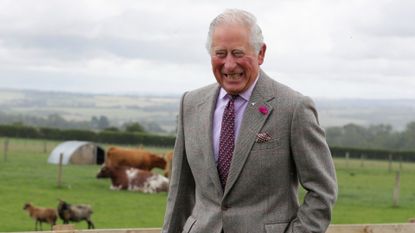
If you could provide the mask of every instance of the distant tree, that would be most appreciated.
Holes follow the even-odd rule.
[[[98,129],[104,129],[109,127],[110,125],[108,118],[105,116],[100,116],[99,120],[98,121]]]
[[[155,122],[150,122],[146,124],[145,123],[145,127],[146,131],[152,132],[165,133],[166,131],[160,127],[160,125]]]
[[[326,129],[326,135],[328,144],[332,146],[354,147],[359,148],[386,149],[399,149],[403,145],[399,145],[402,140],[401,133],[393,131],[392,126],[383,124],[377,125],[372,125],[368,127],[365,127],[354,124],[348,124],[342,127],[330,127]]]
[[[411,122],[406,125],[406,128],[404,132],[402,132],[401,143],[401,149],[408,150],[414,150],[415,148],[415,122]]]
[[[92,116],[90,122],[90,127],[94,129],[98,129],[99,121],[99,120],[96,116]]]
[[[66,128],[67,124],[66,120],[61,116],[58,114],[52,114],[48,116],[47,121],[48,127],[59,128]]]
[[[127,132],[145,132],[144,128],[140,123],[136,122],[131,122],[133,123],[128,123],[124,125],[126,133]]]
[[[15,121],[17,122],[13,122],[12,125],[15,126],[24,126],[25,124],[21,121]]]
[[[348,147],[352,146],[353,147],[360,147],[365,148],[367,147],[366,142],[367,135],[367,131],[364,127],[354,124],[348,124],[343,127],[344,133],[344,137],[342,141],[343,145]]]
[[[367,128],[367,136],[368,136],[367,140],[367,144],[374,148],[395,149],[397,149],[397,141],[399,137],[398,133],[394,132],[391,125],[380,124],[378,125],[372,125]]]

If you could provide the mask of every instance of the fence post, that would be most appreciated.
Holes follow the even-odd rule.
[[[57,184],[58,189],[59,188],[61,187],[62,171],[63,154],[64,153],[60,153],[58,168]]]
[[[388,163],[388,171],[389,173],[392,172],[392,154],[389,154]]]
[[[5,138],[4,143],[4,160],[6,163],[7,159],[8,147],[9,143],[9,139],[7,138]]]
[[[399,158],[399,171],[401,171],[403,167],[402,158],[402,154]]]
[[[400,171],[397,171],[396,174],[395,180],[395,184],[393,194],[393,207],[398,207],[399,205],[400,188]]]
[[[360,158],[361,162],[360,167],[364,167],[364,164],[365,154],[362,153]]]
[[[349,156],[350,158],[349,152],[346,152],[345,156],[346,162],[346,168],[349,168]]]
[[[46,153],[47,153],[47,141],[45,140],[43,144],[43,152]]]

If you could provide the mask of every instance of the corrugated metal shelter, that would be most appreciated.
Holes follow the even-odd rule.
[[[57,164],[59,163],[60,154],[63,154],[62,163],[65,165],[69,163],[74,164],[102,164],[105,159],[105,150],[99,146],[94,143],[85,141],[67,141],[60,144],[54,148],[50,155],[48,159],[48,163]]]

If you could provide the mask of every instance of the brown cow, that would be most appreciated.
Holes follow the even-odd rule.
[[[167,152],[165,156],[166,164],[164,171],[164,176],[168,178],[170,178],[172,169],[172,163],[173,155],[173,151]]]
[[[110,167],[103,165],[96,177],[99,178],[110,178],[112,183],[109,189],[118,190],[123,190],[136,191],[146,193],[168,192],[169,180],[161,175],[152,173],[152,172],[135,168],[122,166],[120,167]]]
[[[106,158],[105,165],[109,167],[113,167],[124,166],[138,168],[144,170],[150,171],[156,167],[161,169],[165,169],[166,165],[166,160],[163,158],[153,153],[143,149],[128,149],[117,147],[112,147],[108,149]]]

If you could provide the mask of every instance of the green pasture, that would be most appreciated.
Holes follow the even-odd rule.
[[[100,166],[80,165],[63,166],[62,186],[57,188],[57,165],[47,164],[47,158],[49,153],[58,142],[47,141],[46,148],[43,140],[31,140],[9,139],[7,161],[4,157],[4,139],[0,138],[0,231],[5,232],[34,230],[34,222],[22,208],[25,202],[31,202],[35,205],[47,207],[57,207],[58,197],[71,203],[86,203],[92,205],[94,212],[92,219],[97,228],[135,228],[160,227],[162,224],[167,194],[146,194],[122,191],[115,191],[109,190],[110,180],[99,180],[94,177]],[[405,163],[401,164],[400,198],[398,207],[393,207],[392,195],[395,181],[396,172],[400,167],[399,162],[393,162],[391,171],[386,161],[370,161],[335,159],[340,191],[338,201],[333,211],[333,224],[373,223],[402,223],[415,216],[415,163]],[[76,229],[86,229],[86,222],[76,223]],[[161,148],[147,148],[163,154],[167,149]],[[44,231],[50,228],[47,224],[43,224]]]

